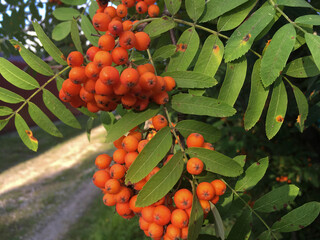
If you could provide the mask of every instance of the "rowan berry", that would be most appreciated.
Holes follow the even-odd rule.
[[[137,195],[135,195],[131,197],[129,201],[129,205],[131,210],[136,213],[140,213],[142,211],[143,207],[137,207],[136,204],[137,199]]]
[[[112,20],[109,25],[108,27],[108,31],[114,36],[119,36],[123,31],[123,26],[121,21],[116,20]]]
[[[155,129],[158,130],[159,130],[167,126],[168,125],[168,121],[167,120],[164,116],[159,114],[159,115],[154,116],[152,119],[152,123]]]
[[[123,31],[128,31],[132,29],[133,23],[131,20],[127,20],[122,23],[123,27]]]
[[[126,136],[121,136],[121,137],[113,142],[114,146],[118,149],[122,149],[123,147],[122,146],[122,142],[125,137]]]
[[[96,79],[98,79],[101,68],[99,68],[95,62],[90,62],[90,64],[89,62],[85,68],[85,75],[90,79],[98,80]]]
[[[138,14],[145,14],[143,13],[147,12],[148,8],[148,5],[143,1],[141,1],[137,3],[136,6],[136,10]]]
[[[124,166],[120,164],[117,163],[113,165],[110,168],[110,176],[115,179],[119,179],[123,178],[126,172],[126,170]]]
[[[202,161],[198,158],[193,157],[195,158],[190,158],[187,163],[187,166],[186,167],[188,172],[193,175],[199,175],[203,170],[204,165]]]
[[[122,186],[120,190],[115,196],[117,203],[123,203],[128,202],[132,194],[132,193],[129,188],[128,188],[124,186]]]
[[[128,8],[133,7],[135,4],[135,0],[122,0],[122,4],[126,6]]]
[[[113,86],[113,90],[115,94],[120,96],[124,95],[130,91],[130,89],[127,85],[121,84],[119,81],[119,83]]]
[[[120,192],[121,186],[120,182],[116,179],[110,179],[106,181],[105,186],[105,190],[107,193],[114,194],[118,194],[116,193]]]
[[[118,65],[122,65],[127,63],[128,59],[128,54],[127,50],[121,47],[118,47],[114,49],[111,54],[113,62]]]
[[[111,85],[107,85],[103,83],[99,78],[95,83],[95,93],[98,95],[109,95],[113,94],[113,87]]]
[[[151,72],[146,72],[142,74],[139,79],[139,84],[143,90],[149,90],[153,89],[156,85],[157,79],[155,74]]]
[[[156,93],[152,98],[154,102],[160,105],[163,105],[167,103],[168,101],[169,103],[169,96],[167,92],[158,92],[160,93]]]
[[[120,78],[119,72],[115,67],[111,66],[106,66],[104,67],[103,67],[99,75],[99,79],[103,84],[110,85],[116,85],[118,82],[119,84]]]
[[[122,142],[123,149],[128,152],[132,152],[137,150],[138,144],[139,143],[137,139],[133,136],[128,136],[124,138]]]
[[[78,67],[82,65],[84,60],[84,59],[83,55],[79,52],[78,51],[74,51],[70,53],[69,54],[67,58],[67,62],[70,67]]]
[[[173,210],[172,214],[171,215],[171,223],[178,228],[183,228],[188,226],[189,218],[187,213],[182,209],[178,209],[180,208]]]
[[[103,50],[104,51],[111,51],[115,46],[115,41],[114,37],[110,36],[112,35],[106,34],[104,35],[103,35],[99,38],[98,43],[99,49]]]
[[[108,26],[111,21],[111,19],[109,15],[104,13],[97,13],[93,16],[92,21],[93,25],[96,30],[105,32],[106,31],[108,30]]]
[[[104,9],[104,13],[108,14],[110,17],[110,18],[114,18],[117,14],[116,8],[113,7],[113,6],[109,6]]]
[[[151,17],[157,17],[159,15],[160,11],[159,7],[157,5],[151,4],[153,5],[149,5],[148,10],[148,15]]]
[[[163,205],[158,205],[160,206],[156,206],[153,212],[153,222],[159,225],[161,225],[163,226],[169,223],[171,219],[171,212],[169,208]]]
[[[137,85],[137,84],[139,80],[139,74],[137,70],[133,68],[126,68],[126,70],[125,68],[121,74],[120,79],[120,80],[122,84],[127,86],[127,87],[131,88]]]
[[[218,179],[214,180],[211,183],[211,184],[214,188],[215,190],[215,194],[219,196],[223,195],[225,193],[226,189],[226,184],[222,181]]]
[[[179,190],[174,194],[174,202],[177,208],[183,209],[187,209],[191,207],[192,205],[193,196],[191,192],[187,189],[184,188]]]
[[[186,142],[188,147],[190,148],[191,147],[202,147],[204,142],[204,139],[202,135],[198,133],[191,133],[187,138]]]
[[[115,195],[107,193],[106,193],[103,198],[103,203],[107,206],[112,206],[116,205],[116,200]]]
[[[180,239],[181,235],[181,229],[177,227],[172,224],[170,224],[167,226],[166,233],[170,239]]]
[[[96,186],[100,188],[104,188],[105,186],[106,181],[110,179],[110,175],[108,171],[104,170],[100,170],[96,172],[95,172],[93,176],[93,182]]]
[[[213,187],[210,183],[206,182],[202,182],[198,184],[196,191],[197,195],[200,200],[212,200],[215,195],[215,191]]]
[[[135,47],[137,50],[142,51],[147,50],[150,44],[151,39],[150,38],[148,34],[144,32],[138,32],[136,33],[135,34],[136,38],[136,42]]]
[[[85,90],[91,93],[95,93],[95,88],[96,80],[92,79],[88,79],[84,84],[84,86]]]
[[[123,4],[119,4],[117,7],[117,16],[121,17],[122,18],[126,17],[128,12],[128,11],[127,7]]]
[[[121,164],[125,163],[125,158],[127,154],[127,152],[123,149],[117,149],[113,154],[113,159],[116,163]]]
[[[141,215],[145,221],[149,222],[147,223],[152,223],[154,221],[153,216],[154,211],[155,207],[153,206],[146,206],[148,207],[143,207],[142,212],[141,210]]]
[[[112,64],[112,57],[110,53],[106,51],[100,51],[95,54],[93,62],[95,62],[99,68],[102,68],[106,66],[111,66]]]
[[[97,156],[95,160],[95,164],[98,169],[104,169],[108,168],[112,160],[112,158],[107,154],[101,154]]]
[[[124,31],[120,34],[119,41],[120,46],[126,49],[130,49],[134,47],[136,43],[136,39],[135,34],[131,31]]]
[[[162,237],[163,233],[163,226],[157,224],[153,222],[152,224],[151,222],[148,228],[148,232],[150,237],[153,238],[158,238]]]
[[[132,212],[132,211],[129,206],[129,203],[127,202],[123,203],[117,203],[116,205],[116,209],[117,213],[121,216],[129,216]]]
[[[73,83],[70,79],[67,79],[63,82],[62,87],[62,88],[66,95],[73,97],[74,96],[78,96],[80,92],[81,88],[81,85]]]
[[[170,91],[174,89],[176,85],[176,84],[175,80],[171,77],[170,76],[166,76],[162,78],[164,79],[166,84],[166,88],[165,91]]]
[[[64,102],[70,102],[71,100],[71,96],[70,96],[65,93],[63,89],[62,88],[59,92],[59,99]]]
[[[87,108],[90,112],[95,113],[99,111],[100,109],[95,102],[91,101],[93,102],[88,102],[86,108],[87,106]]]

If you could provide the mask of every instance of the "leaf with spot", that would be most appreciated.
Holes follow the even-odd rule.
[[[204,162],[207,171],[219,174],[223,176],[231,177],[235,177],[240,175],[243,171],[242,167],[235,161],[231,158],[216,151],[208,150],[210,149],[198,148],[189,148],[186,152],[192,157],[196,157],[200,159],[200,160]]]
[[[154,203],[159,200],[167,194],[174,186],[180,178],[184,168],[183,153],[179,150],[170,160],[166,165],[165,165],[153,176],[150,179],[144,186],[137,196],[136,206],[141,207],[148,206]]]
[[[245,167],[244,166],[246,162],[246,155],[239,155],[233,158],[233,160],[237,162],[241,167]]]
[[[266,120],[266,134],[269,140],[273,138],[277,133],[280,129],[285,117],[287,106],[288,101],[286,89],[281,77],[279,77],[275,82],[273,86],[273,89],[272,94],[267,113]]]
[[[290,232],[300,230],[304,228],[310,224],[318,217],[320,210],[320,203],[318,202],[309,202],[291,211],[276,222],[272,225],[271,229],[276,232]]]
[[[213,98],[201,96],[195,96],[188,94],[180,93],[172,97],[172,108],[177,111],[185,114],[202,115],[216,117],[226,117],[234,115],[237,112],[234,108],[227,104],[222,101]]]
[[[198,198],[196,192],[194,184],[193,187],[193,196],[191,213],[190,215],[188,227],[188,240],[194,240],[198,239],[198,236],[200,232],[202,226],[203,220],[203,210],[201,206]]]
[[[32,69],[41,74],[47,76],[51,76],[55,74],[48,64],[43,61],[43,60],[33,53],[24,47],[21,43],[17,41],[12,39],[10,42],[14,47],[18,48],[19,52],[19,53],[24,60]]]
[[[249,0],[223,0],[225,1],[217,0],[211,0],[206,3],[206,7],[203,15],[200,20],[200,22],[207,22],[216,18],[224,14],[225,13],[230,11],[247,2]]]
[[[21,96],[11,91],[4,88],[0,87],[0,100],[7,103],[11,103],[13,104],[25,101],[25,99]]]
[[[265,105],[265,103],[267,99],[269,91],[269,88],[265,88],[262,83],[261,80],[260,73],[261,59],[258,59],[254,65],[251,78],[251,88],[250,92],[248,105],[245,113],[244,120],[244,126],[246,130],[248,130],[252,128],[258,121],[259,120]]]
[[[320,36],[311,34],[312,33],[306,33],[305,36],[306,42],[309,49],[312,55],[313,59],[319,70],[320,70]]]
[[[315,26],[319,26],[320,24],[320,16],[318,15],[303,15],[305,16],[301,16],[295,19],[295,23],[306,24],[314,25]]]
[[[166,0],[164,1],[167,8],[169,12],[173,15],[175,15],[179,10],[181,6],[182,0]]]
[[[43,91],[43,99],[44,103],[49,110],[58,118],[67,125],[72,127],[75,128],[81,129],[81,125],[72,113],[66,107],[62,102],[49,91],[45,89]]]
[[[81,20],[81,24],[80,22],[81,28],[85,36],[90,43],[95,46],[98,47],[98,42],[99,38],[95,36],[90,35],[93,34],[97,34],[97,32],[90,21],[88,17],[84,15],[82,15]]]
[[[217,35],[210,35],[206,40],[204,43],[197,61],[194,68],[194,72],[202,73],[207,75],[210,76],[214,76],[216,73],[221,63],[223,57],[224,51],[224,46],[223,44]]]
[[[161,35],[161,34],[166,32],[175,27],[175,22],[170,17],[166,16],[165,16],[164,17],[154,20],[150,23],[144,28],[144,32],[146,32],[151,38],[154,37]]]
[[[148,109],[144,111],[140,112],[128,111],[122,118],[118,120],[108,132],[106,139],[106,142],[112,142],[116,140],[136,126],[142,123],[156,115],[159,111],[160,110],[158,106],[153,105],[153,106],[148,107]]]
[[[263,177],[264,176],[269,164],[268,157],[261,159],[257,162],[256,162],[249,166],[242,177],[236,182],[235,189],[237,191],[241,191],[241,192],[249,190],[257,184]]]
[[[288,185],[284,185],[280,187],[276,188],[269,192],[264,195],[257,200],[256,200],[254,205],[253,208],[255,211],[268,213],[280,210],[287,207],[289,204],[293,203],[294,199],[295,199],[299,192],[299,188],[292,184]]]
[[[305,56],[294,60],[287,64],[286,68],[284,69],[283,73],[291,77],[300,78],[305,78],[312,77],[316,76],[320,74],[320,71],[314,61],[312,56]]]
[[[61,133],[55,125],[50,119],[38,106],[31,102],[28,102],[28,111],[31,118],[37,125],[45,131],[54,136],[59,137],[63,137],[62,133]]]
[[[235,28],[241,24],[243,22],[250,12],[253,9],[257,2],[257,0],[250,0],[245,3],[230,11],[222,15],[218,20],[217,24],[217,28],[219,32],[224,31],[228,31]]]
[[[62,52],[59,49],[50,39],[45,33],[42,28],[38,22],[33,22],[33,26],[38,38],[43,46],[43,47],[52,58],[58,63],[62,65],[67,65],[66,59]]]
[[[225,234],[223,222],[219,212],[215,205],[210,201],[209,201],[212,213],[213,213],[214,220],[215,224],[214,223],[215,228],[216,236],[221,239],[225,239]]]
[[[71,21],[65,21],[60,23],[55,26],[52,32],[52,39],[54,39],[56,41],[60,41],[67,37],[69,34],[71,30]]]
[[[240,216],[236,221],[229,233],[227,240],[233,240],[244,239],[248,239],[248,235],[249,237],[251,233],[252,223],[252,212],[247,208],[245,208]]]
[[[209,124],[202,122],[194,120],[185,120],[178,122],[175,128],[181,133],[183,137],[187,138],[191,133],[198,133],[202,135],[207,142],[214,143],[218,141],[221,137],[221,131],[218,129]]]
[[[270,86],[279,76],[285,66],[296,40],[296,32],[292,24],[286,24],[277,31],[273,37],[262,58],[261,63],[261,68],[260,73],[262,82],[265,87]]]
[[[39,88],[40,86],[36,79],[35,79],[25,72],[7,60],[3,58],[0,58],[0,74],[9,82],[15,86],[22,89],[27,90],[32,90],[36,88]]]
[[[245,80],[247,71],[247,61],[245,56],[243,57],[227,64],[227,69],[225,77],[219,93],[218,99],[223,101],[231,106],[233,106],[235,103],[240,93],[240,92]]]
[[[11,108],[4,106],[0,106],[0,116],[5,116],[9,115],[13,113],[13,110]]]
[[[199,47],[200,40],[195,28],[192,27],[184,31],[180,37],[177,43],[177,49],[178,47],[177,53],[172,56],[168,65],[167,70],[168,72],[173,71],[182,71],[187,70],[196,54]]]
[[[76,9],[68,7],[59,7],[61,8],[56,8],[52,13],[55,18],[61,21],[65,21],[72,20],[80,15],[80,12]]]
[[[206,75],[205,74],[192,71],[174,71],[172,72],[165,72],[161,75],[164,76],[171,76],[175,81],[178,88],[198,88],[196,89],[203,88],[208,88],[214,86],[218,83],[217,80],[210,76]]]
[[[298,7],[313,8],[307,1],[303,0],[277,0],[277,5],[281,6]]]
[[[189,17],[190,17],[195,23],[198,19],[202,14],[204,10],[205,6],[205,0],[186,0],[185,3],[186,10]]]
[[[303,132],[304,128],[304,124],[307,118],[308,114],[309,104],[308,106],[308,101],[306,97],[302,91],[297,87],[292,84],[290,84],[292,88],[295,98],[296,102],[298,107],[299,113],[297,120],[300,130],[300,132]]]
[[[172,137],[171,132],[169,127],[165,127],[160,130],[146,145],[139,154],[128,170],[126,176],[125,180],[126,184],[131,183],[135,183],[139,181],[148,175],[152,170],[166,155],[170,149],[172,142]]]
[[[275,14],[274,8],[270,4],[265,6],[261,7],[255,12],[244,22],[233,32],[231,36],[227,42],[225,49],[225,61],[228,62],[232,61],[242,56],[249,51],[255,39],[268,25],[272,21]]]
[[[38,148],[38,140],[34,137],[33,136],[32,132],[25,121],[21,116],[20,114],[16,113],[14,122],[15,124],[16,129],[18,133],[18,134],[25,145],[31,150],[36,152]]]
[[[156,49],[152,57],[154,61],[166,59],[170,57],[174,54],[175,54],[176,50],[176,46],[172,44],[171,44],[164,46],[157,49]]]
[[[71,22],[71,37],[74,44],[77,50],[78,51],[83,54],[83,52],[80,38],[79,31],[77,23],[77,21],[73,19]]]

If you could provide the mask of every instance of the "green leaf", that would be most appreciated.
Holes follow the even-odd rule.
[[[316,76],[320,74],[320,71],[314,61],[312,57],[313,56],[306,56],[294,60],[287,64],[286,68],[284,70],[284,74],[285,74],[292,77],[299,78],[305,78],[312,77]]]
[[[203,222],[203,210],[198,199],[195,189],[193,189],[193,197],[192,208],[189,220],[188,229],[188,240],[194,240],[198,239],[198,236],[200,232]]]
[[[221,133],[219,129],[216,128],[209,124],[194,120],[185,120],[178,122],[175,128],[181,133],[183,137],[187,138],[191,133],[198,133],[202,135],[207,142],[214,143],[218,141],[221,137]]]
[[[253,208],[255,211],[268,213],[280,210],[284,208],[288,205],[292,203],[298,194],[299,192],[299,188],[292,184],[288,185],[284,185],[280,187],[274,189],[261,197],[257,200],[256,200],[254,205]]]
[[[246,161],[246,155],[239,155],[233,158],[234,162],[235,161],[242,167],[245,165]]]
[[[11,39],[10,42],[14,47],[18,48],[19,52],[21,56],[24,60],[32,69],[41,74],[47,76],[51,76],[55,74],[48,64],[43,61],[43,60],[27,49],[19,42],[15,40]]]
[[[267,230],[263,232],[258,236],[257,240],[271,240],[271,232]]]
[[[102,111],[100,114],[100,120],[106,130],[109,131],[113,126],[116,121],[115,116],[112,114],[114,113]]]
[[[56,8],[52,13],[55,18],[61,21],[73,20],[73,19],[78,17],[80,14],[81,13],[77,10],[73,8],[68,7],[59,7],[61,8]]]
[[[239,176],[243,171],[242,167],[235,161],[233,159],[218,152],[207,149],[201,148],[188,148],[187,153],[192,157],[196,157],[203,161],[205,165],[205,169],[210,172],[216,173],[222,175],[222,176],[233,177]]]
[[[254,65],[251,78],[251,88],[249,98],[249,102],[245,113],[244,120],[244,126],[246,130],[248,130],[252,128],[258,121],[259,120],[265,105],[265,103],[267,99],[269,91],[269,88],[264,88],[264,87],[261,81],[260,73],[261,59],[258,59]]]
[[[205,74],[209,76],[214,76],[216,73],[221,63],[224,52],[224,46],[223,44],[217,35],[210,35],[206,40],[202,48],[199,56],[194,68],[195,73],[196,72]]]
[[[161,60],[166,59],[172,56],[176,51],[176,45],[169,44],[169,45],[164,46],[157,49],[155,51],[153,55],[153,60]]]
[[[7,60],[3,58],[0,58],[0,74],[9,82],[19,88],[26,90],[32,90],[40,87],[39,83],[32,77],[28,74],[22,70],[17,67],[13,64]]]
[[[186,0],[185,3],[185,5],[187,13],[191,19],[192,19],[195,23],[198,19],[202,14],[204,10],[205,6],[205,0]]]
[[[4,106],[0,106],[0,116],[6,116],[11,114],[12,112],[13,114],[13,110],[11,108]]]
[[[91,0],[90,6],[89,9],[89,15],[91,19],[92,19],[96,12],[99,8],[99,6],[95,0]]]
[[[228,234],[227,240],[233,240],[244,239],[248,239],[247,236],[250,235],[252,226],[252,212],[247,208],[245,209],[244,209],[240,217],[238,218],[230,231],[229,236]]]
[[[69,5],[82,5],[86,3],[86,0],[61,0],[61,2],[62,2]]]
[[[165,72],[161,75],[164,76],[171,76],[176,82],[178,88],[208,88],[213,86],[217,84],[217,80],[210,76],[206,75],[205,74],[192,71],[174,71],[172,72]]]
[[[95,118],[94,117],[90,117],[87,121],[86,128],[87,137],[89,142],[90,142],[91,133],[91,129],[92,130],[94,126],[94,122]]]
[[[0,87],[0,100],[7,103],[11,103],[13,104],[25,101],[25,99],[19,95],[11,91],[4,88]]]
[[[268,25],[273,19],[275,12],[273,6],[267,5],[260,8],[255,12],[242,24],[233,32],[231,36],[227,42],[225,49],[225,61],[228,62],[232,61],[242,56],[249,51],[255,39]],[[220,1],[224,4],[224,2]]]
[[[62,133],[59,131],[55,125],[50,119],[38,106],[31,102],[28,102],[28,111],[31,118],[38,126],[50,134],[57,137],[63,137]]]
[[[62,52],[58,49],[58,48],[50,39],[45,33],[39,23],[35,22],[33,22],[33,26],[35,31],[36,31],[37,36],[42,44],[44,48],[53,59],[58,63],[62,65],[67,65],[67,62],[64,60],[66,59]]]
[[[181,6],[182,0],[165,0],[165,4],[169,12],[173,15],[175,15],[179,10]]]
[[[293,50],[294,51],[295,51],[305,44],[306,43],[305,36],[304,38],[305,33],[299,29],[296,29],[296,39],[295,44]],[[310,33],[313,33],[313,25],[300,24],[302,28],[306,31]]]
[[[215,232],[217,237],[221,239],[225,239],[225,234],[223,222],[219,212],[215,205],[210,201],[211,211],[212,211],[215,223]]]
[[[206,89],[188,89],[188,93],[192,95],[199,96],[203,96],[203,95],[206,91]]]
[[[290,232],[300,230],[304,228],[310,224],[318,217],[320,210],[320,203],[318,202],[309,202],[293,210],[284,216],[272,225],[271,229],[274,231],[279,232]]]
[[[187,114],[202,115],[210,116],[215,117],[226,117],[234,115],[237,112],[234,108],[227,104],[222,101],[213,98],[200,96],[193,96],[190,94],[185,94],[181,93],[173,96],[172,99],[172,105],[173,109],[179,112]]]
[[[217,28],[219,32],[224,31],[228,31],[235,28],[241,24],[245,19],[256,4],[258,0],[248,0],[247,2],[232,10],[224,14],[218,19]]]
[[[155,37],[160,35],[161,34],[166,32],[175,27],[175,22],[169,17],[166,16],[159,19],[154,20],[150,23],[144,28],[144,32],[146,32],[151,37]]]
[[[249,190],[257,184],[263,177],[264,176],[269,164],[268,157],[261,159],[257,162],[253,163],[245,172],[243,176],[236,182],[235,189],[237,191],[241,191],[241,192]]]
[[[160,111],[159,107],[154,105],[150,107],[146,110],[142,112],[140,112],[128,111],[122,118],[117,121],[109,131],[106,138],[106,142],[112,142],[116,140],[123,135],[129,131],[133,128],[149,119],[154,116]]]
[[[67,125],[72,127],[75,128],[81,129],[81,125],[80,124],[72,113],[66,107],[62,102],[58,99],[49,91],[45,89],[43,91],[43,99],[44,103],[49,110],[57,117],[63,122]]]
[[[273,86],[273,89],[271,98],[266,118],[266,134],[269,140],[275,136],[280,129],[286,114],[288,100],[287,98],[287,94],[284,83],[283,82],[281,77],[279,77]]]
[[[312,55],[313,59],[319,70],[320,70],[320,38],[318,35],[314,35],[309,33],[306,33],[305,36],[306,42],[309,49]]]
[[[64,79],[62,77],[58,76],[54,79],[56,80],[57,89],[59,92],[62,88],[62,85],[64,81]]]
[[[235,103],[237,99],[243,85],[246,77],[247,67],[247,61],[245,57],[246,56],[234,61],[227,64],[227,69],[225,77],[219,93],[218,99],[223,101],[231,106],[233,106]]]
[[[62,40],[68,36],[71,30],[71,21],[65,21],[60,23],[55,26],[52,32],[52,39],[58,41]]]
[[[139,181],[148,175],[152,170],[166,155],[170,149],[172,142],[172,137],[171,132],[169,127],[165,127],[160,130],[147,144],[139,154],[128,170],[126,176],[125,183],[135,183]]]
[[[0,119],[0,131],[6,126],[9,121],[9,120],[4,119]]]
[[[161,168],[159,172],[158,172],[147,182],[139,193],[137,199],[136,206],[141,207],[148,206],[154,203],[159,200],[167,194],[174,186],[180,178],[184,167],[183,154],[180,150],[174,155],[166,165]]]
[[[300,7],[313,8],[307,1],[303,0],[277,0],[277,5],[282,6],[296,7]]]
[[[23,142],[27,147],[33,151],[37,151],[38,147],[38,140],[32,136],[32,133],[30,129],[23,118],[22,118],[20,114],[16,113],[15,118],[15,126],[18,133],[18,134]],[[27,134],[29,133],[30,135]]]
[[[308,24],[316,26],[319,26],[320,24],[320,16],[318,15],[303,15],[305,16],[301,16],[295,19],[295,22],[298,23],[304,24]]]
[[[74,44],[77,50],[78,51],[83,54],[83,51],[80,38],[79,34],[79,30],[78,27],[77,22],[76,20],[72,20],[71,23],[71,37]]]
[[[172,56],[168,65],[167,70],[168,72],[173,71],[182,71],[187,70],[192,61],[196,54],[199,47],[200,40],[195,28],[190,28],[186,30],[185,30],[181,36],[180,37],[177,43],[178,49],[176,54]]]
[[[277,31],[273,37],[262,58],[261,63],[261,68],[260,73],[262,82],[265,87],[270,86],[279,76],[281,72],[285,66],[296,40],[296,32],[292,24],[286,24]]]
[[[304,124],[306,120],[308,115],[308,111],[309,107],[307,98],[299,88],[291,84],[292,89],[296,100],[299,112],[299,115],[297,121],[298,124],[300,129],[300,132],[303,132],[304,128]]]
[[[224,14],[225,13],[230,11],[243,4],[249,0],[223,0],[225,1],[217,0],[211,0],[206,3],[206,10],[205,8],[204,14],[200,20],[200,22],[206,22],[214,19]]]
[[[87,16],[83,15],[82,14],[81,21],[81,28],[84,33],[85,37],[88,39],[91,44],[98,47],[98,42],[99,38],[95,36],[91,36],[91,34],[97,34],[97,32],[90,21]]]

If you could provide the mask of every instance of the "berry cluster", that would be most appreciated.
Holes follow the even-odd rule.
[[[172,90],[176,85],[175,80],[170,76],[162,77],[156,75],[154,67],[149,63],[133,67],[133,63],[129,61],[128,49],[129,50],[134,48],[139,51],[144,51],[148,49],[150,42],[150,38],[148,34],[144,32],[132,32],[132,26],[134,23],[129,20],[123,21],[123,18],[127,16],[127,8],[136,2],[132,1],[125,1],[116,8],[112,6],[104,6],[105,1],[98,1],[99,5],[99,9],[92,19],[93,26],[99,31],[105,32],[105,34],[99,37],[98,47],[93,46],[88,49],[86,53],[86,57],[89,62],[86,66],[82,66],[84,62],[84,57],[80,52],[76,51],[70,53],[67,58],[68,65],[72,68],[69,73],[69,78],[65,80],[60,91],[59,96],[62,101],[68,102],[74,107],[79,107],[83,106],[87,107],[89,111],[96,112],[100,110],[107,111],[111,111],[115,110],[118,104],[122,104],[124,108],[128,109],[132,108],[139,111],[146,109],[150,101],[152,101],[160,105],[167,103],[169,100],[169,96],[167,92]],[[142,2],[148,5],[150,9],[155,1],[139,1],[137,5]],[[117,66],[121,66],[125,69],[120,73]]]
[[[130,219],[136,215],[139,216],[139,221],[140,227],[146,235],[154,239],[187,239],[188,233],[188,226],[192,207],[193,195],[191,191],[186,188],[177,189],[171,192],[155,203],[146,207],[140,207],[136,206],[137,197],[139,192],[148,181],[173,157],[173,154],[168,154],[159,165],[152,170],[146,177],[137,183],[125,185],[125,175],[127,171],[142,150],[152,138],[155,134],[147,130],[147,134],[142,134],[142,131],[136,127],[127,134],[114,141],[114,146],[118,149],[114,152],[112,157],[106,154],[101,154],[96,158],[95,163],[99,170],[94,174],[93,179],[94,184],[101,189],[104,194],[103,199],[104,204],[108,206],[115,206],[116,212],[125,219]],[[215,204],[218,202],[220,196],[225,192],[226,186],[224,182],[218,179],[211,182],[200,182],[195,190],[206,217],[210,210],[210,201]],[[191,133],[186,142],[188,147],[205,147],[214,150],[211,144],[205,143],[201,134]],[[161,115],[156,115],[151,120],[152,124],[149,125],[149,130],[151,129],[156,132],[168,125],[167,119]],[[191,174],[200,174],[203,169],[203,162],[198,158],[194,163],[193,158],[190,158],[187,163],[187,171]]]

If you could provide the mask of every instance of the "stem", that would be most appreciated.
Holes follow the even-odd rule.
[[[9,120],[15,115],[28,103],[29,103],[32,98],[41,91],[50,83],[58,76],[62,74],[64,72],[70,68],[69,66],[67,67],[64,68],[64,69],[57,73],[53,76],[39,88],[27,99],[24,102],[20,107],[5,119],[3,120]]]
[[[269,2],[283,17],[296,28],[300,30],[306,34],[307,32],[288,17],[277,5],[273,0],[269,0]]]
[[[278,239],[275,235],[274,233],[268,225],[257,212],[253,210],[249,204],[242,198],[241,197],[231,186],[222,179],[221,179],[228,187],[232,192],[234,194],[246,205],[249,209],[263,224],[271,234],[274,238],[274,239],[278,240]]]
[[[137,26],[145,22],[150,22],[157,19],[161,19],[159,18],[147,18],[149,19],[144,19],[140,20],[132,26],[132,31],[136,29]]]
[[[155,70],[155,75],[157,75],[156,69],[151,55],[149,48],[148,47],[147,52],[149,59],[150,63],[151,63]]]

